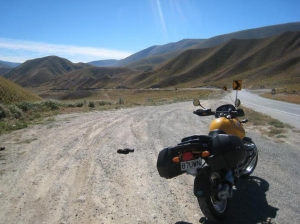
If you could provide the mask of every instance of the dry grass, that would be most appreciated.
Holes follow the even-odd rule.
[[[41,100],[43,99],[39,97],[33,93],[26,89],[21,87],[13,82],[1,76],[0,77],[0,103],[7,103],[7,104],[24,101],[36,101]]]
[[[249,124],[254,126],[258,129],[264,134],[270,136],[268,137],[285,138],[286,136],[282,135],[288,131],[286,130],[291,128],[291,126],[286,124],[285,124],[280,121],[269,116],[255,111],[251,109],[243,107],[243,109],[246,115],[247,119],[249,119]]]
[[[50,99],[55,99],[62,100],[62,102],[73,102],[78,100],[87,102],[90,101],[95,101],[96,108],[99,105],[110,108],[122,105],[122,107],[140,106],[149,105],[158,105],[168,103],[178,102],[183,101],[187,101],[196,98],[205,99],[210,91],[206,90],[198,90],[188,89],[190,90],[183,89],[179,89],[171,88],[169,89],[102,89],[90,91],[91,90],[83,90],[71,92],[47,92],[47,98]],[[45,97],[46,95],[45,93],[39,93]]]
[[[137,90],[119,89],[113,89],[109,90],[102,90],[92,91],[92,94],[83,95],[88,97],[78,100],[78,94],[73,94],[77,100],[72,100],[70,99],[65,101],[53,100],[46,100],[38,102],[32,102],[24,101],[19,103],[8,105],[0,105],[0,135],[14,130],[25,128],[30,124],[47,123],[51,122],[51,116],[59,114],[82,112],[93,110],[106,110],[124,108],[139,106],[148,106],[159,105],[178,102],[188,101],[197,98],[202,99],[206,98],[210,91],[208,90],[186,90],[164,89],[150,90],[141,89]]]
[[[79,112],[84,112],[92,110],[106,110],[133,107],[136,106],[150,106],[187,101],[191,101],[195,98],[202,99],[206,99],[211,90],[175,89],[170,89],[114,89],[98,90],[92,91],[92,94],[83,94],[83,96],[89,96],[79,100],[77,98],[77,94],[74,94],[76,99],[63,101],[55,100],[48,100],[37,103],[23,102],[17,104],[13,107],[8,106],[10,116],[14,115],[14,117],[7,117],[4,119],[0,120],[0,134],[2,134],[10,131],[27,127],[27,125],[41,123],[47,123],[51,122],[51,116],[59,114]],[[247,108],[243,108],[250,124],[255,126],[265,134],[272,137],[283,138],[287,128],[291,127],[268,116]],[[16,113],[13,111],[18,111],[15,107],[17,107],[21,110],[20,116],[16,117]]]
[[[273,95],[270,93],[266,93],[262,95],[262,96],[267,98],[276,100],[283,101],[291,103],[300,104],[300,94],[298,93],[281,93]]]

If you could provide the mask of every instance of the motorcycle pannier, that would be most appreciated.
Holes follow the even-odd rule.
[[[220,169],[226,169],[235,167],[244,162],[246,158],[247,154],[247,152],[242,141],[239,137],[233,135],[221,134],[212,138],[211,144],[213,155],[213,156],[208,158],[206,161],[211,168],[215,170]]]
[[[181,144],[183,145],[178,145],[174,147],[169,147],[162,150],[160,152],[158,156],[157,165],[157,169],[159,173],[160,176],[167,179],[173,178],[185,172],[181,170],[180,162],[173,162],[172,159],[180,154],[181,152],[192,149],[198,149],[202,146],[199,144]]]

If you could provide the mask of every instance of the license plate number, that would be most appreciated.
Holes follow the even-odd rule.
[[[187,162],[181,162],[181,171],[185,171],[192,168],[201,168],[202,166],[202,159],[200,158],[196,160],[185,161]]]

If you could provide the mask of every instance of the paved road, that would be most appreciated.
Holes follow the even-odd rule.
[[[238,92],[238,98],[241,100],[242,104],[259,112],[270,115],[272,117],[281,121],[285,123],[287,123],[299,129],[300,129],[300,105],[296,104],[287,103],[285,102],[268,99],[261,97],[258,95],[250,92],[246,90],[242,90]],[[234,97],[236,93],[234,92]]]

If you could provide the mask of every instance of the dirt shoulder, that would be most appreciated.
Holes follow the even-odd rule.
[[[0,161],[0,212],[0,223],[180,223],[198,223],[202,215],[193,192],[193,176],[184,175],[170,180],[163,179],[159,176],[156,167],[158,152],[165,147],[177,144],[183,136],[207,133],[208,126],[212,118],[197,119],[191,111],[195,108],[189,103],[179,103],[156,107],[141,107],[111,111],[82,113],[56,116],[52,123],[32,126],[26,129],[0,136],[0,141],[6,148]],[[126,155],[118,154],[117,149],[131,148],[135,151]]]
[[[193,116],[190,112],[192,108],[186,107],[185,104],[167,105],[160,107],[145,107],[122,110],[64,115],[55,116],[55,121],[49,124],[32,126],[26,129],[14,132],[0,137],[1,144],[5,145],[5,159],[1,161],[0,211],[0,217],[1,223],[153,223],[169,223],[187,220],[194,222],[199,220],[201,213],[196,202],[196,198],[192,195],[193,178],[188,176],[170,181],[160,178],[156,169],[156,162],[159,151],[164,147],[175,144],[185,135],[194,134],[188,125],[193,125],[188,117]],[[134,148],[134,152],[127,155],[117,154],[117,149],[127,148]],[[184,192],[178,197],[177,192]]]

